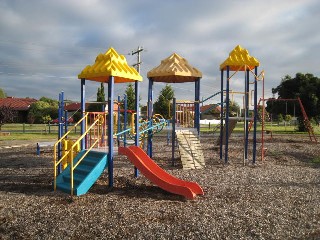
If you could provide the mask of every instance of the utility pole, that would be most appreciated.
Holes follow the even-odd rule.
[[[131,66],[135,67],[136,67],[136,68],[139,74],[140,72],[140,66],[142,62],[141,61],[141,52],[144,50],[143,47],[138,46],[138,48],[139,49],[132,51],[131,55],[133,55],[137,54],[137,63],[136,63]]]
[[[135,127],[136,131],[135,138],[135,146],[139,146],[139,139],[140,135],[139,130],[140,109],[139,102],[140,91],[139,90],[139,81],[135,81],[135,109],[136,113],[135,118]],[[133,53],[130,54],[134,55],[137,54],[137,63],[132,65],[135,67],[136,67],[138,73],[140,74],[141,54],[141,53],[143,50],[143,48],[139,46],[138,45],[138,49],[131,52]],[[138,177],[139,173],[138,169],[135,166],[134,171],[134,176],[137,177]]]

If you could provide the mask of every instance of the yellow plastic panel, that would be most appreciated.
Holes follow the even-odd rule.
[[[237,45],[230,53],[228,58],[220,65],[220,70],[226,70],[227,65],[231,71],[242,71],[252,69],[260,65],[259,61],[255,58],[251,56],[250,57],[248,50],[247,50],[243,48],[239,45]]]
[[[100,54],[97,56],[94,64],[86,66],[78,76],[79,79],[84,78],[90,80],[101,82],[108,82],[110,76],[113,76],[115,83],[131,82],[138,81],[142,81],[142,76],[137,72],[135,68],[128,65],[126,59],[123,55],[119,55],[112,47],[104,54]]]
[[[172,54],[172,55],[165,59],[161,61],[161,64],[150,71],[147,73],[148,78],[152,78],[155,82],[182,83],[183,82],[193,82],[202,77],[202,73],[197,69],[191,66],[186,59],[182,58],[182,57],[175,53]]]

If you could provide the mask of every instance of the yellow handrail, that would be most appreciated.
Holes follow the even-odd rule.
[[[57,163],[57,145],[62,142],[63,139],[77,126],[81,123],[84,119],[87,120],[87,117],[89,113],[86,113],[70,130],[66,133],[55,143],[53,147],[54,147],[54,190],[56,190],[56,183],[57,171],[57,167],[62,161],[66,156],[66,153]],[[87,128],[87,123],[86,125],[86,130]],[[66,152],[69,153],[69,152],[70,151]]]
[[[100,118],[97,118],[94,122],[86,131],[86,132],[81,135],[76,142],[72,145],[71,150],[72,150],[71,153],[70,174],[71,180],[70,184],[71,188],[71,195],[73,195],[74,184],[73,177],[74,174],[73,173],[75,169],[86,156],[90,151],[100,140],[99,138],[93,143],[89,149],[87,149],[86,153],[79,159],[75,165],[73,163],[73,150],[74,148],[86,135],[96,124],[99,124],[100,120]],[[100,135],[99,132],[99,127],[98,130],[98,136]]]
[[[70,168],[71,186],[71,196],[73,193],[73,171],[80,163],[89,152],[100,140],[100,138],[97,139],[86,152],[78,161],[75,165],[74,167],[73,164],[73,159],[74,149],[79,143],[88,133],[93,127],[101,123],[101,118],[98,117],[88,129],[88,123],[87,118],[89,114],[90,113],[86,113],[83,118],[82,118],[73,126],[75,127],[80,123],[85,120],[85,124],[86,128],[85,132],[77,139],[71,147],[69,151],[66,151],[64,155],[57,161],[57,146],[72,130],[73,129],[70,130],[59,139],[54,145],[54,190],[56,190],[56,186],[57,170],[58,165],[70,154],[71,164]],[[100,131],[99,133],[100,128],[98,128],[98,136],[100,136]]]

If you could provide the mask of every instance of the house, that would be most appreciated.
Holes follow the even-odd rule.
[[[31,104],[37,102],[38,100],[31,98],[22,98],[9,97],[5,98],[0,98],[0,108],[3,107],[8,107],[13,110],[17,112],[16,122],[23,123],[27,122],[28,118],[28,114],[30,109]]]
[[[210,104],[206,105],[200,106],[201,119],[216,119],[220,117],[221,106],[216,104]]]
[[[68,104],[64,107],[65,111],[72,112],[76,112],[81,110],[81,104],[78,102],[74,102],[69,104]],[[91,103],[87,103],[86,102],[85,107],[87,110],[90,106],[91,105],[95,105]],[[115,102],[114,104],[114,111],[117,111],[118,110],[118,106]],[[107,112],[107,109],[106,110]]]

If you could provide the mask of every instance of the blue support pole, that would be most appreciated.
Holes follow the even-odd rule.
[[[83,77],[81,80],[81,114],[82,116],[80,117],[84,117],[85,113],[85,80]],[[81,125],[80,135],[83,135],[86,130],[85,129],[86,125],[84,120],[83,122],[82,120]],[[86,143],[86,138],[85,138],[81,140],[81,150],[83,150],[87,147],[85,145]]]
[[[128,111],[127,107],[128,109],[127,104],[127,97],[128,96],[124,95],[124,130],[123,128],[124,132],[127,128],[127,109]],[[124,147],[126,147],[127,142],[126,141],[126,133],[125,131],[123,138]]]
[[[176,98],[173,98],[172,115],[172,137],[171,135],[172,141],[172,166],[176,165],[175,164],[175,135],[176,119]]]
[[[226,88],[226,110],[225,125],[226,133],[225,140],[226,138],[225,145],[225,162],[227,165],[228,161],[228,140],[229,122],[229,89],[229,75],[230,73],[229,66],[227,66],[227,71]],[[223,95],[223,92],[222,93]]]
[[[256,66],[255,68],[255,73],[254,90],[254,123],[253,140],[253,164],[257,163],[256,162],[256,153],[257,133],[257,126],[258,110],[257,101],[258,103],[257,97],[258,99],[257,88],[257,74],[258,70]],[[263,152],[263,149],[262,150]]]
[[[120,118],[121,112],[120,103],[121,99],[119,95],[118,97],[118,106],[117,111],[118,117],[117,128],[117,132],[118,134],[121,130],[121,123]],[[120,145],[120,135],[117,135],[117,142],[119,148]]]
[[[112,76],[109,77],[108,86],[108,148],[109,152],[108,153],[108,163],[109,183],[109,187],[113,187],[113,145],[114,147],[113,140],[113,112],[114,102],[113,104],[114,98],[114,77]]]
[[[153,106],[153,93],[152,95],[153,87],[153,82],[152,78],[149,79],[148,92],[148,103],[147,101],[148,111],[147,116],[149,124],[151,124],[152,125]],[[152,158],[152,131],[151,129],[148,133],[148,140],[147,149],[147,153],[150,158]],[[148,126],[151,127],[150,125]]]
[[[245,147],[244,151],[245,159],[246,161],[248,158],[248,148],[249,132],[249,128],[248,130],[249,124],[249,90],[250,92],[249,83],[249,70],[246,70],[245,75],[245,104],[246,112],[245,110],[246,116],[245,120],[246,118],[244,125],[245,123]]]
[[[135,81],[135,109],[136,113],[135,126],[136,131],[135,138],[135,146],[139,146],[139,140],[140,136],[139,129],[139,94],[140,96],[139,89],[139,81]],[[137,168],[135,166],[134,171],[134,176],[137,177],[138,177],[139,173]]]
[[[69,132],[68,131],[68,113],[65,109],[64,111],[64,120],[65,118],[64,125],[65,123],[64,128],[65,126],[64,130],[65,128],[65,133]]]
[[[194,126],[197,130],[199,136],[200,134],[200,78],[198,78],[195,82],[195,107],[194,105],[195,109],[195,113]]]
[[[223,108],[223,84],[224,86],[223,82],[224,72],[225,71],[221,70],[221,96],[220,100],[221,102],[220,119],[220,159],[222,162],[223,154],[223,145],[222,147],[223,143],[223,117],[224,113]]]
[[[59,95],[59,101],[58,118],[58,139],[60,139],[63,135],[63,102],[64,94],[62,91]],[[58,143],[58,159],[62,158],[61,157],[62,147],[61,143],[62,142]],[[57,170],[59,175],[61,172],[61,164],[59,164]]]

